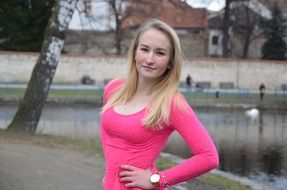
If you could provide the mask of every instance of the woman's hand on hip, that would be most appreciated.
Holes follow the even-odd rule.
[[[130,187],[128,188],[135,187],[145,189],[154,189],[155,187],[150,181],[150,177],[152,174],[152,172],[148,169],[146,170],[138,168],[133,166],[127,165],[121,165],[120,168],[123,171],[119,172],[120,182],[121,182],[125,183],[125,187]]]

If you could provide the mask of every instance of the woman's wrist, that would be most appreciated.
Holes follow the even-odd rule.
[[[152,173],[149,179],[150,181],[150,182],[154,188],[156,188],[160,187],[160,180],[161,176],[157,173]]]
[[[165,188],[169,187],[169,185],[166,179],[164,172],[160,172],[159,175],[160,173],[160,187],[164,187]]]

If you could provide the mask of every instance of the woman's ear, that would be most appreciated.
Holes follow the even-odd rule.
[[[170,65],[168,66],[167,67],[163,75],[167,75],[165,74],[169,73],[171,66]]]

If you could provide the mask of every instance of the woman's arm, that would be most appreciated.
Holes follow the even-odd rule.
[[[185,111],[181,111],[181,109],[173,105],[171,109],[171,117],[172,125],[176,131],[180,134],[187,144],[191,150],[193,154],[193,156],[178,165],[164,171],[159,172],[165,179],[168,185],[172,185],[195,178],[196,177],[215,168],[219,165],[219,160],[217,151],[215,146],[210,136],[188,104],[184,100],[183,106],[185,106]]]

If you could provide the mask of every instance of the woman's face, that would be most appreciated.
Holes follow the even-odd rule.
[[[158,80],[165,72],[170,66],[171,49],[171,45],[170,41],[166,35],[162,32],[156,29],[151,28],[144,32],[140,35],[138,46],[135,53],[135,57],[136,67],[140,78],[150,80]]]

